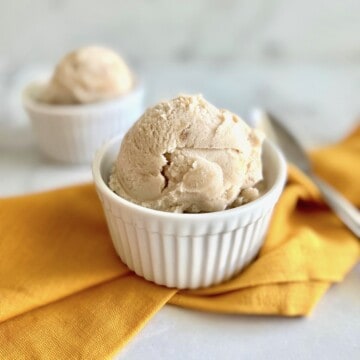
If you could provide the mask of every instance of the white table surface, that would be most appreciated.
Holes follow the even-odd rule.
[[[166,305],[127,346],[119,355],[120,359],[360,359],[360,265],[358,264],[348,275],[343,283],[333,286],[326,294],[310,317],[291,319],[277,317],[226,315],[204,313]],[[356,116],[360,114],[359,92],[360,88],[360,68],[354,66],[345,68],[341,66],[308,65],[239,64],[235,65],[171,64],[166,66],[155,64],[139,69],[147,85],[147,105],[181,92],[201,92],[218,106],[230,109],[246,118],[253,106],[261,106],[275,111],[309,148],[335,141],[345,135],[356,123]],[[21,85],[36,74],[35,69],[24,69],[23,73],[18,76],[7,109],[0,111],[0,196],[17,195],[91,180],[90,166],[67,166],[53,163],[44,158],[37,150],[20,104],[18,93]]]

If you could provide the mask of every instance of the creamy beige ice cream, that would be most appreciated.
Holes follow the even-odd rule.
[[[66,55],[57,66],[49,83],[43,90],[39,98],[40,101],[53,104],[81,104],[97,102],[114,98],[125,94],[129,92],[133,85],[133,77],[129,69],[124,61],[118,54],[111,50],[103,47],[93,46],[78,49]]]
[[[183,95],[166,102],[162,102],[146,111],[124,137],[113,172],[110,177],[110,188],[122,197],[140,205],[154,209],[172,212],[188,212],[193,213],[218,211],[237,206],[255,199],[260,195],[256,186],[262,179],[261,151],[263,136],[251,128],[237,116],[226,110],[219,109],[208,102],[200,95],[194,96]]]

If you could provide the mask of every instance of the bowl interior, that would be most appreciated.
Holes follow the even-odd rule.
[[[121,143],[123,136],[120,136],[110,141],[109,146],[108,146],[105,153],[101,160],[100,167],[100,172],[102,180],[104,181],[107,186],[109,179],[109,178],[120,148]]]

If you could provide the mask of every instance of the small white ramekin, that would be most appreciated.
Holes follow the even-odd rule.
[[[273,144],[266,139],[263,146],[263,159],[264,173],[268,189],[266,193],[255,201],[233,209],[211,213],[191,214],[181,214],[158,211],[143,207],[130,202],[115,194],[108,186],[109,176],[121,144],[121,137],[116,137],[99,150],[93,162],[93,175],[99,197],[103,207],[114,246],[122,261],[138,275],[156,283],[170,287],[194,289],[214,285],[229,279],[239,272],[254,259],[263,243],[273,209],[281,194],[286,178],[286,163],[282,155]]]
[[[116,99],[97,103],[74,105],[54,105],[42,103],[36,100],[36,93],[41,85],[34,83],[26,87],[23,93],[23,105],[30,118],[33,130],[40,148],[45,155],[54,160],[69,163],[90,163],[96,151],[103,145],[105,141],[119,134],[124,134],[144,111],[144,89],[142,84],[138,83],[130,93]]]

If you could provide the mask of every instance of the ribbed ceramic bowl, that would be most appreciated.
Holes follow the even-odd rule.
[[[258,199],[243,206],[228,210],[210,213],[192,214],[181,214],[164,212],[150,209],[132,203],[115,194],[108,186],[109,176],[121,144],[121,136],[110,141],[96,154],[93,164],[93,174],[96,186],[105,214],[113,243],[118,254],[123,262],[138,275],[156,283],[170,287],[194,289],[214,285],[229,279],[239,272],[254,259],[262,245],[274,207],[282,191],[286,177],[286,164],[284,158],[273,144],[266,140],[263,146],[263,158],[264,172],[268,189],[266,193]]]
[[[69,163],[90,163],[96,151],[108,140],[116,135],[125,133],[144,111],[143,105],[144,91],[143,87],[140,83],[128,94],[113,100],[90,104],[72,105],[54,105],[42,103],[36,100],[36,94],[42,85],[34,83],[25,88],[23,95],[23,105],[30,118],[33,130],[40,148],[45,155],[54,160]]]

